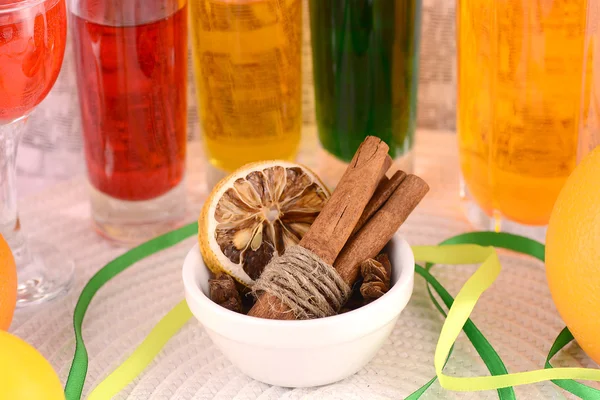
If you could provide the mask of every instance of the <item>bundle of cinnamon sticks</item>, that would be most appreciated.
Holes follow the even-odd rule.
[[[365,260],[377,256],[429,190],[427,183],[417,176],[399,171],[388,178],[386,174],[393,163],[388,153],[389,147],[380,139],[372,136],[366,138],[359,148],[330,198],[309,230],[300,241],[299,245],[319,256],[324,262],[333,266],[341,278],[351,287],[359,277],[361,263]],[[255,317],[274,319],[297,319],[293,312],[274,295],[267,293],[262,293],[248,314]]]

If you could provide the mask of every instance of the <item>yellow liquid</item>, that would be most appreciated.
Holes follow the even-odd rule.
[[[578,129],[578,122],[582,115],[581,99],[589,94],[589,88],[583,85],[590,63],[585,62],[584,49],[586,30],[586,0],[459,0],[457,12],[458,24],[458,134],[461,168],[464,180],[470,193],[482,209],[491,216],[499,213],[510,220],[529,225],[547,225],[553,205],[564,183],[576,164]]]
[[[210,161],[214,166],[230,172],[245,163],[269,159],[294,159],[300,140],[302,117],[301,94],[302,0],[195,0],[189,3],[193,38],[193,47],[196,87],[202,123],[203,139]]]

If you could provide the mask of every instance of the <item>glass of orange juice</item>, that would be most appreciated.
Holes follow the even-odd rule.
[[[585,65],[584,69],[588,72],[585,77],[583,84],[581,114],[579,125],[579,141],[577,161],[578,162],[596,147],[600,145],[600,2],[590,2],[588,4],[588,10],[586,32],[586,40],[584,45],[585,53]]]
[[[589,77],[591,72],[590,54],[585,48],[589,30],[587,1],[561,0],[459,0],[457,6],[457,53],[458,67],[457,128],[461,173],[461,192],[467,215],[476,228],[519,233],[543,240],[551,211],[558,194],[577,162],[579,124],[586,111],[581,102],[590,95]]]

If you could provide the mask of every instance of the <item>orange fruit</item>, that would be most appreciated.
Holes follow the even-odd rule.
[[[16,264],[8,244],[0,234],[0,330],[8,330],[11,323],[16,305],[17,295],[17,279]]]
[[[0,331],[0,399],[21,400],[64,400],[65,398],[61,382],[51,365],[36,349],[21,339],[6,332]]]
[[[596,362],[600,364],[600,342],[597,338],[600,334],[600,145],[585,157],[569,177],[561,191],[554,206],[549,223],[546,238],[546,274],[553,300],[562,318],[583,350]]]
[[[244,285],[251,286],[272,257],[283,254],[286,248],[299,242],[319,213],[330,196],[329,191],[316,174],[303,165],[285,161],[264,161],[245,165],[220,181],[212,191],[205,203],[199,219],[199,231],[198,236],[201,253],[208,268],[215,273],[225,272]]]

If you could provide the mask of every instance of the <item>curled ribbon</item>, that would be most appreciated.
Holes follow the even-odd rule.
[[[600,381],[600,369],[580,368],[561,368],[545,369],[501,375],[474,377],[457,377],[445,375],[443,371],[444,365],[457,338],[475,306],[479,298],[492,284],[500,273],[501,267],[495,248],[467,245],[435,246],[431,247],[423,246],[412,247],[416,260],[452,265],[481,263],[480,267],[466,282],[456,297],[443,326],[436,349],[434,359],[436,374],[443,388],[454,391],[478,391],[489,390],[559,379],[577,379],[595,381]]]

